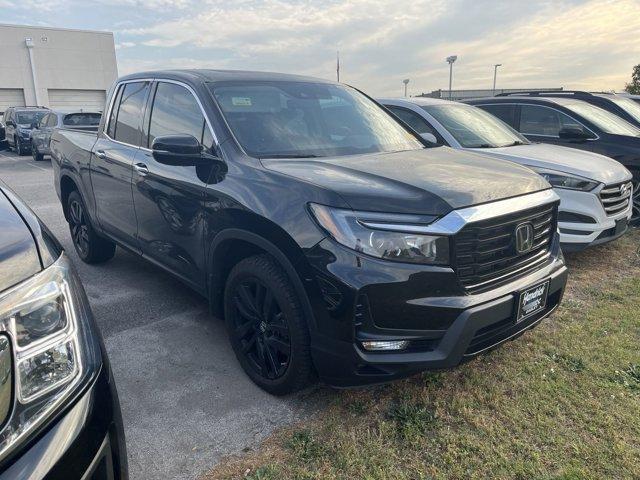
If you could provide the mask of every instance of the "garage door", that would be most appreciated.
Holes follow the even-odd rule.
[[[15,106],[25,106],[24,94],[22,89],[12,89],[0,88],[0,112],[4,112],[8,107]]]
[[[100,111],[104,110],[106,92],[102,90],[86,90],[64,89],[49,89],[48,91],[50,108],[64,110],[79,109],[96,111]]]

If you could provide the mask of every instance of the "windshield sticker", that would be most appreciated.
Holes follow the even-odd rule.
[[[235,106],[252,106],[252,103],[251,98],[245,97],[232,97],[232,104]]]

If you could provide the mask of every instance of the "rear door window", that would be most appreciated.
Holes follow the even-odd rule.
[[[526,105],[521,105],[520,128],[520,132],[526,135],[534,135],[552,137],[559,137],[560,130],[564,128],[568,128],[584,130],[584,127],[577,121],[565,114],[552,108],[536,105]]]
[[[115,121],[115,125],[114,140],[127,144],[139,147],[140,143],[143,111],[149,89],[149,82],[133,82],[124,84]]]
[[[487,104],[485,105],[478,105],[486,111],[498,118],[512,127],[515,127],[515,115],[516,105],[510,104]]]

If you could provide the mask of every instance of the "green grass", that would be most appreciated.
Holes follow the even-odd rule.
[[[640,232],[636,231],[614,244],[567,258],[572,273],[565,302],[555,315],[531,332],[474,361],[450,371],[424,374],[385,386],[345,391],[319,390],[329,397],[327,408],[305,424],[281,430],[256,451],[242,457],[229,459],[206,477],[211,478],[290,479],[458,479],[476,478],[543,479],[640,479],[640,262],[638,258]]]

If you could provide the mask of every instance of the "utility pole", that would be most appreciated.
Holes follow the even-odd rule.
[[[407,95],[407,86],[410,80],[411,79],[405,79],[403,80],[404,88],[404,96],[406,99]]]
[[[336,66],[337,82],[340,82],[340,64],[339,51],[337,51],[337,55],[336,59],[337,61]]]
[[[495,96],[496,90],[496,83],[497,71],[498,67],[502,66],[502,64],[495,64],[494,66],[494,70],[493,87],[493,96]]]
[[[449,100],[452,100],[452,73],[453,63],[458,59],[457,55],[453,55],[446,58],[447,64],[448,62],[450,67],[449,84]]]

